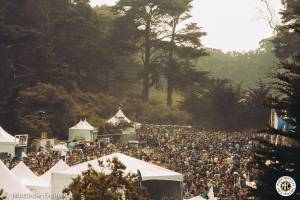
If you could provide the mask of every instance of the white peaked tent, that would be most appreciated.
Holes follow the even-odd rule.
[[[70,128],[69,129],[69,141],[77,140],[82,139],[85,141],[89,141],[90,142],[95,141],[95,140],[97,137],[97,128],[94,127],[87,122],[86,119],[84,121],[80,120],[76,125]]]
[[[49,193],[50,191],[50,185],[48,184],[44,181],[38,178],[22,161],[19,164],[14,167],[11,171],[14,176],[25,186],[32,192],[35,193]]]
[[[110,170],[106,168],[100,168],[98,165],[98,160],[103,161],[104,165],[107,165],[107,160],[111,160],[115,157],[122,163],[126,166],[125,173],[132,173],[137,174],[137,170],[139,170],[141,174],[143,182],[150,192],[155,193],[161,196],[152,198],[155,199],[160,199],[164,196],[171,195],[175,195],[172,197],[179,197],[175,199],[182,199],[181,194],[181,186],[183,179],[183,175],[173,171],[151,164],[141,160],[136,159],[120,153],[114,153],[97,159],[79,164],[71,167],[66,170],[60,172],[56,172],[52,173],[52,178],[51,183],[52,187],[51,192],[57,194],[61,193],[63,189],[69,185],[72,181],[72,177],[73,179],[88,169],[89,163],[96,171],[102,171],[109,174]],[[159,190],[161,189],[165,190],[160,193]],[[159,188],[152,188],[157,187]]]
[[[131,123],[131,120],[126,117],[120,107],[119,108],[119,109],[115,115],[113,117],[106,121],[106,122],[111,124],[113,125],[117,125],[122,121],[124,121],[128,123]]]
[[[15,177],[12,173],[4,164],[0,159],[0,188],[4,190],[4,193],[8,200],[21,200],[26,199],[30,200],[35,199],[37,198],[33,198],[33,193],[28,189],[21,183],[20,183],[18,178]]]
[[[59,160],[55,165],[42,175],[38,178],[44,181],[50,185],[51,181],[51,177],[52,173],[56,172],[60,172],[65,170],[69,168],[69,167],[63,160]]]
[[[19,141],[16,141],[14,136],[13,136],[8,133],[0,126],[0,152],[12,154],[10,155],[15,156],[15,148],[18,142]]]

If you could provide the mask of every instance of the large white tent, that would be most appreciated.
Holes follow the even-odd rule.
[[[86,119],[85,120],[81,120],[74,126],[70,128],[69,129],[69,141],[84,139],[82,140],[87,141],[91,142],[96,140],[95,139],[97,138],[97,128],[94,127],[87,122]]]
[[[72,182],[72,178],[76,177],[88,169],[89,163],[96,171],[102,171],[109,174],[110,170],[106,168],[101,168],[97,165],[99,160],[103,161],[104,165],[107,165],[107,160],[111,160],[115,157],[122,163],[126,166],[125,173],[132,173],[136,174],[138,170],[140,171],[143,183],[145,184],[145,186],[153,187],[153,185],[158,185],[162,190],[161,185],[163,185],[164,192],[169,192],[161,194],[161,196],[153,199],[158,199],[164,196],[171,195],[175,195],[176,199],[182,199],[181,194],[175,194],[176,192],[181,193],[180,190],[183,179],[183,175],[173,171],[151,164],[144,161],[133,158],[120,153],[115,153],[100,158],[98,159],[82,163],[71,167],[66,170],[60,172],[56,172],[52,173],[52,180],[51,184],[52,186],[51,193],[59,193]],[[159,194],[157,187],[156,189],[156,193]]]
[[[1,160],[0,161],[0,188],[4,190],[4,193],[7,199],[10,200],[21,200],[26,199],[30,200],[35,199],[32,192],[28,189],[20,182],[18,178],[14,176],[12,172],[7,168]]]
[[[126,117],[120,107],[119,108],[119,109],[115,115],[113,117],[106,121],[108,123],[113,125],[117,125],[122,121],[124,121],[128,123],[131,123],[131,120]]]
[[[14,136],[13,136],[8,133],[0,126],[0,153],[7,153],[11,154],[12,157],[15,156],[15,148],[18,143]]]
[[[14,176],[25,186],[32,192],[35,193],[49,193],[50,191],[50,185],[41,179],[38,178],[22,161],[19,164],[14,167],[11,171]]]
[[[65,170],[69,168],[69,167],[63,160],[59,160],[54,166],[49,169],[49,170],[39,177],[39,179],[40,179],[49,184],[50,186],[51,180],[52,173],[56,172],[60,172]]]

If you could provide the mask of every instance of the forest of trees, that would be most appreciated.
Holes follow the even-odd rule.
[[[260,80],[272,65],[270,49],[266,42],[262,42],[261,48],[256,51],[243,54],[230,55],[228,66],[222,65],[218,60],[220,56],[229,57],[224,53],[204,47],[201,42],[202,37],[206,35],[196,23],[189,23],[192,0],[119,0],[115,6],[91,7],[88,0],[50,0],[40,1],[30,0],[0,0],[0,118],[1,126],[14,133],[29,133],[32,138],[38,136],[42,130],[60,138],[65,138],[68,128],[81,118],[86,117],[93,125],[100,127],[116,110],[121,104],[125,112],[132,120],[147,123],[170,124],[191,124],[205,128],[231,130],[263,127],[267,121],[268,110],[264,105],[270,89]],[[238,83],[242,82],[245,70],[256,72],[261,69],[259,76],[245,80],[247,84],[242,87]],[[234,68],[231,76],[218,76],[216,68],[230,68],[231,64]],[[224,117],[231,123],[224,124]]]
[[[225,53],[220,50],[216,49],[208,49],[210,56],[205,57],[197,59],[195,64],[199,70],[203,70],[210,71],[212,76],[215,76],[222,79],[231,79],[235,85],[241,85],[242,88],[246,89],[249,87],[255,87],[257,82],[264,79],[264,83],[268,83],[271,79],[271,74],[273,71],[273,67],[277,62],[274,51],[274,46],[272,42],[273,38],[269,38],[261,41],[258,49],[247,52],[229,52]]]
[[[272,100],[272,107],[276,108],[280,110],[285,110],[290,118],[294,119],[296,122],[295,130],[290,130],[287,132],[278,131],[273,129],[263,132],[267,136],[275,138],[282,137],[287,141],[290,141],[286,144],[279,144],[261,139],[259,139],[260,144],[260,148],[257,148],[255,154],[255,159],[259,168],[264,173],[260,173],[258,190],[253,191],[255,196],[259,197],[259,199],[300,199],[300,190],[297,186],[293,195],[288,197],[280,196],[276,191],[274,185],[279,178],[283,176],[287,176],[291,177],[297,182],[300,178],[300,159],[299,155],[300,147],[299,123],[300,119],[300,47],[300,4],[299,0],[283,0],[284,9],[281,11],[282,25],[275,27],[276,36],[273,40],[275,56],[279,61],[275,67],[274,78],[271,84],[274,91],[282,95]],[[266,161],[270,161],[270,165],[266,165]]]

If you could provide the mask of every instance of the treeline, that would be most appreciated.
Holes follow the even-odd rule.
[[[119,0],[114,7],[105,6],[92,8],[87,0],[47,0],[43,1],[27,0],[1,0],[0,21],[0,121],[7,129],[19,133],[30,133],[32,137],[38,136],[42,130],[59,137],[66,137],[67,129],[81,118],[86,117],[96,126],[101,126],[105,120],[112,115],[121,103],[126,113],[132,119],[140,122],[166,124],[194,124],[205,128],[236,129],[261,126],[266,120],[255,116],[265,116],[264,101],[255,101],[263,95],[267,96],[268,89],[261,85],[256,89],[245,91],[237,88],[227,81],[214,79],[206,72],[198,71],[194,61],[210,54],[201,44],[201,38],[206,34],[194,23],[186,23],[190,18],[191,0]],[[253,105],[258,109],[263,115],[254,112]],[[153,93],[159,94],[157,98],[151,98]],[[247,125],[242,125],[241,121],[248,121]],[[174,101],[174,96],[182,96]],[[225,123],[224,119],[228,119],[231,123]],[[247,114],[250,109],[252,114]]]
[[[217,77],[221,79],[231,79],[235,85],[241,85],[242,88],[246,89],[249,87],[256,87],[256,83],[260,80],[264,80],[265,84],[271,81],[271,74],[273,70],[273,67],[278,61],[275,56],[274,50],[274,46],[272,42],[273,37],[268,39],[264,39],[260,42],[260,46],[258,49],[247,52],[224,52],[220,50],[216,49],[208,49],[210,56],[197,59],[195,64],[199,70],[206,70],[211,72],[211,75]]]
[[[271,84],[273,88],[280,96],[272,101],[272,107],[286,111],[288,117],[296,121],[296,125],[294,129],[287,132],[279,131],[273,129],[265,130],[263,138],[258,138],[260,144],[256,150],[254,158],[257,164],[258,170],[262,172],[258,178],[257,176],[258,190],[253,190],[253,194],[259,199],[284,199],[283,195],[276,191],[275,185],[278,179],[283,176],[288,176],[296,181],[300,180],[300,159],[299,155],[300,147],[300,131],[299,127],[300,121],[300,38],[300,0],[282,0],[283,8],[280,13],[281,15],[281,25],[275,27],[276,35],[273,40],[275,56],[279,61],[275,68],[274,79]],[[299,187],[290,188],[286,193],[288,199],[300,199],[300,191]],[[292,189],[295,189],[294,193]]]

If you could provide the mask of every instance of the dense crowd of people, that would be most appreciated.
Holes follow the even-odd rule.
[[[210,187],[213,187],[215,196],[222,199],[244,199],[249,198],[249,188],[245,183],[255,180],[258,173],[256,166],[252,159],[253,155],[252,150],[255,145],[253,141],[255,134],[244,132],[215,132],[199,131],[189,127],[161,126],[151,126],[149,125],[137,130],[137,140],[140,142],[138,147],[118,143],[113,145],[105,145],[101,144],[100,140],[92,143],[75,142],[68,146],[71,151],[65,156],[58,152],[48,152],[41,148],[36,152],[30,152],[23,158],[23,162],[34,172],[38,175],[43,174],[61,159],[65,159],[67,164],[71,166],[77,164],[94,159],[118,151],[128,155],[178,172],[184,174],[184,182],[183,182],[185,198],[189,198],[198,195],[206,197]],[[14,167],[20,160],[7,158],[3,160],[9,168]]]

